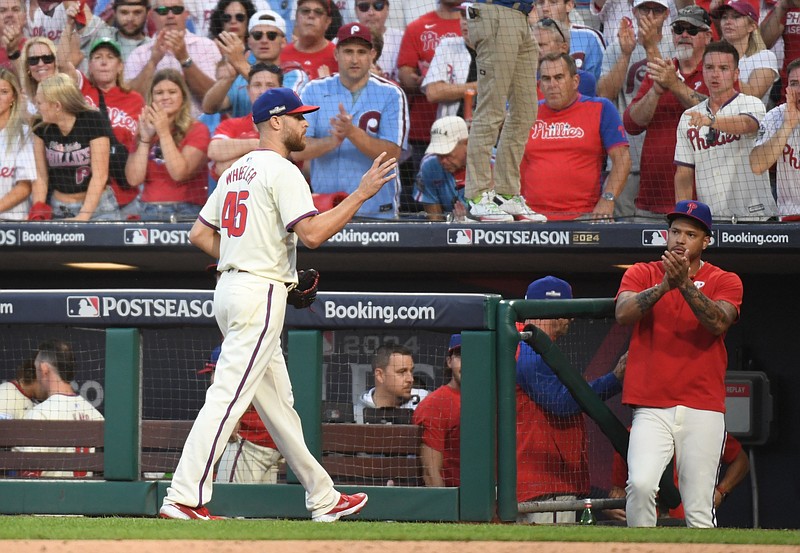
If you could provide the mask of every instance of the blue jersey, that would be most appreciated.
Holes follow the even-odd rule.
[[[253,112],[247,88],[248,82],[240,73],[233,82],[227,94],[230,103],[230,107],[228,113],[234,118],[248,115]],[[284,72],[282,86],[293,90],[299,94],[303,86],[308,82],[309,78],[305,72],[299,69],[290,69]],[[248,62],[251,66],[255,64],[256,60],[252,52],[248,52]]]
[[[592,28],[575,25],[570,28],[570,56],[574,58],[578,68],[593,74],[596,80],[600,80],[605,45],[602,35]]]
[[[408,146],[409,112],[406,96],[399,86],[381,77],[370,75],[366,85],[355,95],[345,88],[337,74],[330,77],[313,80],[304,87],[302,97],[304,104],[321,106],[319,110],[304,115],[309,124],[306,136],[314,138],[324,138],[330,135],[330,120],[338,115],[340,102],[344,107],[345,111],[353,117],[353,124],[366,131],[369,136],[391,142],[406,150]],[[371,167],[373,160],[364,155],[349,140],[345,140],[339,147],[311,161],[311,186],[315,193],[353,192],[358,187],[361,177]],[[400,187],[399,179],[395,178],[387,183],[375,196],[363,204],[357,215],[365,217],[390,218],[396,217]]]
[[[466,204],[464,194],[464,183],[463,178],[458,187],[454,175],[444,169],[436,155],[428,155],[423,158],[414,186],[414,200],[424,204],[440,204],[444,213],[452,212],[456,201],[460,201]]]
[[[538,353],[533,350],[528,344],[523,342],[519,347],[519,352],[516,367],[516,383],[533,401],[549,413],[558,416],[568,416],[580,413],[581,409],[571,394]],[[599,397],[604,401],[622,391],[622,385],[612,371],[588,383]]]

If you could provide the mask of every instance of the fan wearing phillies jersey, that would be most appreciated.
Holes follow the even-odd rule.
[[[259,148],[239,159],[224,172],[188,235],[193,244],[209,255],[218,259],[219,281],[214,294],[214,311],[224,339],[212,386],[188,436],[173,479],[159,513],[163,518],[211,520],[205,504],[211,500],[213,469],[237,423],[251,403],[306,492],[305,503],[314,521],[331,522],[360,511],[367,502],[366,494],[345,495],[334,489],[332,480],[305,444],[300,418],[294,408],[292,388],[280,343],[287,305],[288,285],[298,283],[296,245],[298,236],[308,248],[315,249],[343,228],[363,204],[393,178],[397,160],[381,153],[361,179],[359,187],[332,209],[318,215],[308,185],[299,169],[287,159],[291,152],[305,149],[308,124],[303,116],[320,108],[304,104],[294,91],[284,88],[266,90],[253,105],[253,120],[260,132]]]
[[[759,175],[768,171],[773,164],[777,163],[777,202],[779,213],[784,220],[797,220],[800,215],[800,162],[800,132],[797,127],[800,122],[800,58],[789,63],[787,70],[789,80],[786,89],[786,103],[776,107],[768,112],[761,124],[758,137],[749,157],[752,170]]]
[[[115,138],[130,152],[135,149],[135,138],[138,127],[138,120],[144,107],[144,99],[138,92],[129,89],[123,80],[122,75],[124,68],[121,45],[111,38],[99,38],[92,43],[89,49],[88,75],[85,75],[77,70],[71,61],[69,41],[65,41],[60,45],[63,55],[59,60],[59,70],[71,76],[74,80],[90,106],[100,108],[101,104],[100,94]],[[134,186],[121,186],[116,179],[110,179],[112,189],[116,197],[122,219],[139,219],[141,206],[137,199],[141,188]],[[71,31],[74,24],[74,14],[77,7],[71,6],[68,10],[67,28]]]
[[[716,526],[713,499],[725,432],[725,375],[728,359],[724,341],[726,332],[739,316],[743,290],[740,278],[700,259],[711,240],[712,216],[709,206],[697,200],[679,201],[668,216],[669,224],[667,248],[659,261],[635,264],[624,273],[616,299],[615,316],[619,324],[633,326],[623,391],[623,403],[633,407],[633,421],[629,440],[626,515],[628,527],[652,527],[656,525],[656,496],[661,475],[674,454],[687,527],[707,528]]]
[[[242,156],[250,152],[258,147],[259,134],[251,115],[223,120],[216,128],[208,148],[208,156],[212,163],[211,168],[212,176],[216,181],[224,170],[229,167]],[[250,70],[248,80],[247,90],[251,104],[266,90],[282,86],[283,74],[277,66],[257,63]]]
[[[555,220],[574,219],[579,217],[608,218],[613,217],[614,201],[625,185],[630,167],[628,144],[618,112],[608,98],[584,97],[578,93],[579,79],[575,62],[567,53],[544,55],[539,63],[540,86],[545,98],[540,103],[536,122],[532,126],[521,164],[521,191],[529,206],[535,211]],[[613,166],[604,185],[601,176],[606,154],[612,158]]]
[[[402,151],[407,148],[409,116],[406,96],[399,86],[370,72],[371,64],[375,53],[369,28],[358,23],[352,23],[339,28],[335,53],[340,69],[338,74],[308,83],[301,94],[305,102],[321,106],[319,111],[309,114],[308,147],[301,152],[296,152],[292,159],[299,161],[310,160],[311,187],[315,193],[328,194],[353,191],[357,185],[359,176],[367,170],[375,156],[383,151],[399,159]],[[398,212],[399,183],[394,179],[361,207],[358,216],[376,218],[395,218]]]
[[[451,373],[450,381],[430,394],[419,404],[414,412],[413,423],[423,427],[421,448],[420,452],[423,465],[423,477],[426,487],[458,487],[460,483],[460,423],[461,397],[460,393],[461,377],[461,334],[453,334],[450,339],[446,360],[446,371]]]
[[[783,45],[775,50],[779,65],[782,65],[780,78],[782,83],[786,84],[788,77],[788,65],[794,60],[800,57],[800,2],[796,0],[779,0],[774,3],[774,7],[764,18],[759,28],[766,47],[772,49],[779,40],[783,39]],[[782,101],[785,90],[781,89]]]
[[[39,399],[43,399],[40,385],[36,377],[36,373],[33,358],[23,363],[17,372],[15,379],[0,384],[0,419],[22,419],[27,411],[34,407]]]
[[[706,203],[717,217],[753,221],[764,221],[777,214],[777,207],[771,191],[768,174],[755,175],[749,165],[749,155],[754,146],[760,124],[765,115],[765,108],[760,99],[737,92],[734,87],[739,75],[737,50],[725,41],[708,44],[703,57],[703,76],[710,95],[708,99],[684,112],[678,125],[675,155],[675,196],[677,201],[695,198]]]

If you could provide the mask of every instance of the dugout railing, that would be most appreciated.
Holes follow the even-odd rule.
[[[321,415],[323,351],[323,332],[332,328],[404,328],[414,332],[434,331],[442,334],[444,346],[450,332],[463,332],[462,402],[462,428],[470,430],[461,434],[461,485],[458,489],[392,486],[367,486],[370,500],[361,517],[374,520],[491,521],[496,509],[496,419],[495,326],[499,296],[472,294],[388,294],[320,293],[314,309],[287,311],[286,358],[293,385],[295,405],[303,421],[305,437],[311,451],[321,458],[323,445]],[[169,483],[165,480],[144,480],[142,474],[143,357],[148,329],[166,327],[208,330],[216,325],[209,307],[213,292],[192,290],[163,291],[133,290],[57,291],[3,291],[0,325],[43,325],[92,328],[104,333],[104,389],[103,470],[102,479],[74,480],[0,479],[0,514],[156,515]],[[304,491],[289,470],[284,483],[269,485],[215,484],[210,510],[222,516],[250,517],[309,518],[304,506]],[[364,486],[336,486],[344,492],[362,490]],[[429,316],[415,318],[409,315],[424,312]],[[9,367],[4,367],[3,377],[10,378]]]

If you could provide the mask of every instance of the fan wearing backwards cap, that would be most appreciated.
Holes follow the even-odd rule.
[[[296,246],[298,237],[309,249],[319,247],[348,223],[361,205],[395,176],[396,160],[381,152],[361,179],[359,187],[332,210],[319,214],[314,206],[309,188],[300,170],[287,159],[290,153],[306,147],[307,114],[319,110],[319,106],[304,105],[299,96],[287,88],[273,88],[263,93],[253,104],[253,120],[259,132],[259,148],[239,159],[221,175],[217,185],[190,231],[190,242],[216,259],[221,275],[214,294],[214,309],[224,340],[216,366],[214,383],[209,387],[204,404],[193,425],[159,515],[166,518],[211,520],[205,504],[212,499],[212,471],[237,423],[252,402],[282,454],[306,490],[305,503],[314,521],[331,522],[360,511],[367,502],[366,494],[343,495],[334,488],[331,478],[305,445],[300,419],[293,406],[293,393],[280,342],[289,295],[297,285]]]
[[[655,499],[661,475],[674,453],[687,526],[705,528],[716,526],[713,503],[719,462],[725,437],[725,376],[728,358],[724,341],[726,332],[739,316],[743,290],[740,277],[700,259],[711,241],[712,213],[706,204],[693,200],[679,201],[667,217],[669,221],[667,248],[659,261],[635,264],[624,273],[616,299],[616,319],[618,323],[633,326],[622,400],[634,409],[627,460],[629,465],[626,511],[628,526],[647,527],[656,525]]]
[[[526,343],[520,342],[516,363],[517,463],[517,498],[519,502],[547,499],[574,500],[578,497],[586,497],[590,492],[589,464],[585,423],[581,409],[569,391],[537,352]],[[567,300],[573,297],[571,284],[553,276],[547,276],[530,283],[525,296],[525,300]],[[590,382],[590,387],[604,401],[620,393],[625,370],[625,354],[610,372]],[[527,319],[525,325],[535,325],[554,342],[569,332],[570,319]],[[553,512],[519,514],[519,523],[575,523],[575,511]]]

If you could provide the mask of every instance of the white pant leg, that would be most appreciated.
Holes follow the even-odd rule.
[[[631,527],[654,527],[656,523],[656,495],[658,491],[660,478],[674,453],[674,442],[670,425],[674,415],[674,408],[667,409],[651,408],[635,408],[634,412],[627,458],[628,470],[626,509],[627,525]]]
[[[279,355],[280,335],[283,328],[286,303],[286,289],[283,284],[244,273],[223,273],[214,294],[214,304],[217,320],[225,338],[215,372],[215,381],[207,390],[205,404],[199,412],[185,444],[182,455],[165,499],[165,503],[179,503],[197,508],[210,501],[212,493],[212,471],[237,423],[251,402],[277,349]]]
[[[253,403],[274,441],[306,491],[306,508],[313,513],[325,513],[338,503],[340,494],[334,489],[332,479],[314,456],[310,452],[304,440],[300,417],[293,407],[293,394],[288,372],[282,352],[278,347],[274,353],[269,366],[253,398]]]
[[[716,526],[716,521],[713,500],[725,434],[724,414],[719,412],[693,409],[679,405],[677,409],[675,424],[675,447],[676,465],[687,527],[697,528],[712,528]]]
[[[234,442],[228,442],[219,460],[217,471],[214,481],[218,483],[229,483],[233,482],[235,468],[237,465],[237,458],[239,455],[242,441],[238,439]]]

